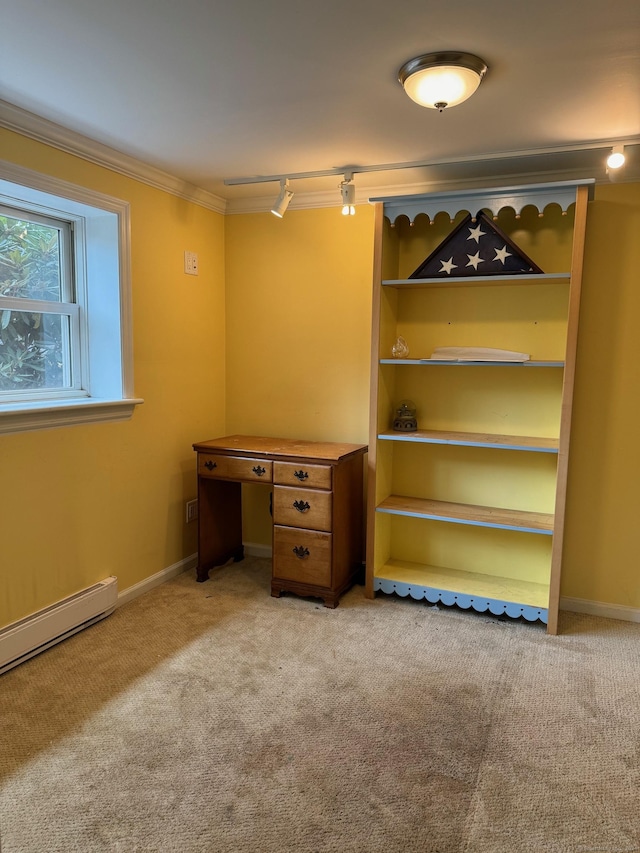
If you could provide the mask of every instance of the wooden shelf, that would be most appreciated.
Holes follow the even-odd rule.
[[[551,438],[483,433],[460,432],[437,430],[417,430],[413,432],[386,431],[378,434],[378,439],[394,441],[491,448],[536,452],[558,453],[559,442],[557,438]]]
[[[490,608],[494,612],[506,612],[510,605],[543,611],[541,615],[522,613],[527,618],[539,618],[545,622],[549,591],[548,585],[517,579],[391,559],[376,571],[374,583],[378,590],[411,596],[417,599],[427,598],[431,601],[441,601],[446,604],[456,604],[482,611]],[[495,608],[487,607],[489,602],[497,604]]]
[[[523,284],[521,285],[550,284],[561,284],[569,282],[571,274],[567,273],[541,274],[528,275],[524,274],[511,275],[463,276],[454,276],[447,278],[403,279],[382,280],[382,286],[395,288],[414,287],[430,288],[445,287],[461,287]]]
[[[407,359],[381,358],[379,364],[413,365],[429,367],[430,366],[465,367],[488,367],[545,368],[561,368],[565,366],[564,361],[489,361],[453,360],[439,360],[427,358],[419,359]]]
[[[553,533],[553,514],[532,512],[502,508],[473,505],[443,501],[391,495],[376,506],[377,512],[477,526],[548,535]]]

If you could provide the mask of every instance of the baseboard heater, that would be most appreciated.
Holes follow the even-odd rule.
[[[0,630],[0,674],[12,668],[109,615],[115,609],[117,602],[117,577],[110,577],[7,626]]]

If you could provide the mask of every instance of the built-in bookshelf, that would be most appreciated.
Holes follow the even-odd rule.
[[[557,633],[557,624],[573,388],[586,215],[592,180],[373,200],[376,207],[367,534],[367,595],[393,594],[544,623],[549,633]],[[481,211],[492,216],[504,233],[542,269],[541,273],[412,278],[412,273],[468,212],[473,218]],[[520,361],[433,358],[433,352],[443,347],[474,347],[527,353]],[[408,399],[417,407],[418,428],[407,432],[392,429],[397,404]],[[409,345],[409,355],[396,359],[391,348],[401,335]]]

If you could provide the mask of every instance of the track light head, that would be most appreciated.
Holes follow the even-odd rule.
[[[613,148],[606,161],[607,169],[611,169],[616,170],[624,165],[626,158],[624,152],[624,145],[612,147]]]
[[[280,184],[280,193],[271,210],[272,213],[279,218],[282,218],[294,194],[289,188],[288,179],[281,179]]]
[[[345,174],[345,179],[338,185],[341,191],[342,201],[342,215],[355,215],[355,186],[352,182],[353,178],[352,174]]]

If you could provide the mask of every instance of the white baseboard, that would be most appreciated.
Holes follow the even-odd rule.
[[[184,572],[195,568],[197,564],[197,554],[193,554],[132,586],[119,592],[117,604],[118,607],[132,600]]]
[[[640,623],[640,609],[627,606],[570,597],[560,597],[560,610],[581,613],[636,623]],[[143,594],[186,571],[195,570],[197,563],[197,554],[193,554],[128,588],[118,593],[117,607],[125,604]],[[244,542],[245,555],[272,559],[272,547],[260,543]]]
[[[640,609],[626,606],[575,598],[561,597],[560,602],[560,609],[568,611],[633,622],[640,622]]]
[[[272,547],[265,544],[245,542],[244,545],[245,555],[271,559],[272,557]]]
[[[130,601],[186,571],[195,570],[197,563],[197,554],[193,554],[130,587],[118,593],[117,607]],[[272,547],[258,543],[244,542],[245,555],[266,558],[272,558]]]

